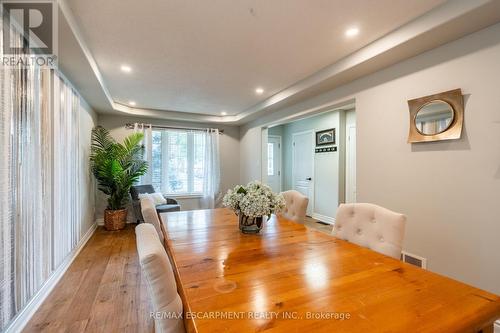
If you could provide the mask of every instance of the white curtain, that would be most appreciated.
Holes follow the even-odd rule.
[[[80,195],[83,188],[80,178],[84,164],[90,163],[80,155],[81,148],[79,138],[79,132],[80,126],[79,122],[80,102],[78,94],[60,76],[54,76],[55,95],[52,112],[53,114],[52,131],[55,144],[52,149],[53,163],[52,167],[54,188],[48,194],[53,196],[53,200],[54,256],[53,268],[58,267],[66,257],[69,252],[77,245],[81,236],[80,223],[68,223],[68,221],[78,222],[82,215]]]
[[[0,146],[2,160],[0,170],[1,183],[0,198],[1,207],[0,220],[1,253],[0,270],[0,330],[5,328],[14,315],[25,305],[41,286],[51,272],[50,225],[50,208],[47,203],[45,190],[51,175],[46,167],[50,162],[50,157],[46,153],[50,140],[45,129],[47,119],[50,115],[48,108],[51,98],[49,89],[51,74],[50,70],[43,70],[33,65],[28,67],[1,67],[1,117],[0,134],[2,138]],[[20,35],[16,35],[17,42],[20,46]]]
[[[30,66],[25,68],[15,67],[0,68],[0,253],[0,331],[4,330],[16,314],[23,309],[78,243],[82,236],[83,214],[79,197],[83,179],[89,179],[89,174],[82,175],[82,166],[88,162],[88,156],[83,156],[79,140],[80,99],[74,89],[53,70]]]
[[[151,169],[152,163],[152,124],[146,125],[144,124],[134,123],[134,132],[141,132],[144,136],[142,143],[145,148],[143,158],[148,164],[148,168],[146,173],[140,178],[139,183],[144,185],[148,185],[152,184],[152,167]]]
[[[15,312],[14,307],[14,266],[13,262],[14,244],[14,216],[15,214],[13,204],[13,170],[11,125],[12,123],[12,98],[12,86],[10,83],[11,72],[0,68],[0,152],[0,260],[0,331],[4,328],[6,324],[13,316]],[[0,53],[3,48],[0,42]]]
[[[205,136],[204,172],[203,195],[202,202],[203,200],[203,206],[207,208],[212,208],[220,206],[220,169],[219,146],[219,129],[207,129]]]

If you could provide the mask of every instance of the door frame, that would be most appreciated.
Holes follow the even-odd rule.
[[[355,110],[356,109],[345,111],[345,160],[344,173],[345,181],[344,185],[345,187],[345,198],[344,202],[349,203],[355,203],[357,200],[356,189],[357,163],[356,159],[357,157],[357,122]],[[349,113],[351,113],[351,119],[353,119],[353,122],[349,122],[347,121]],[[354,136],[355,137],[351,138],[350,131],[354,127]],[[354,155],[354,165],[351,166],[350,159]],[[350,194],[348,193],[354,193],[354,198],[349,198]],[[354,146],[352,146],[353,138],[354,138]],[[350,180],[354,179],[354,185]]]
[[[311,140],[312,144],[311,149],[312,173],[312,177],[309,202],[311,209],[311,215],[313,215],[315,210],[314,208],[315,186],[315,180],[316,182],[315,173],[315,130],[307,130],[305,131],[301,131],[292,133],[292,175],[291,173],[292,179],[292,189],[295,189],[295,176],[294,178],[295,170],[295,137],[299,135],[310,134],[311,136]]]
[[[279,156],[280,160],[279,171],[279,191],[282,192],[283,190],[283,153],[282,148],[283,150],[282,140],[282,136],[280,135],[268,135],[268,139],[271,138],[278,138],[279,140]],[[270,156],[266,157],[269,158],[269,157]],[[269,139],[268,142],[269,144]]]

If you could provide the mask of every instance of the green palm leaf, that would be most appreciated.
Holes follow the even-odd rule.
[[[129,199],[129,191],[131,186],[143,175],[147,172],[148,164],[142,159],[144,149],[141,143],[143,136],[141,133],[134,133],[130,135],[121,143],[116,142],[111,136],[108,130],[100,126],[96,126],[92,131],[92,139],[90,159],[91,170],[98,183],[98,189],[108,196],[108,209],[123,209]]]

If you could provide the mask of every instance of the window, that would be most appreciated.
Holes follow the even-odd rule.
[[[185,131],[174,131],[162,130],[160,131],[152,131],[152,183],[156,190],[171,195],[194,195],[202,193],[204,184],[205,133],[201,132]]]

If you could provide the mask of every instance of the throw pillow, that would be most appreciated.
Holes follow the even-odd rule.
[[[153,193],[149,195],[152,199],[155,205],[162,205],[167,203],[167,201],[161,193]]]
[[[152,199],[151,196],[151,194],[147,193],[140,193],[138,196],[139,199],[147,198]]]

